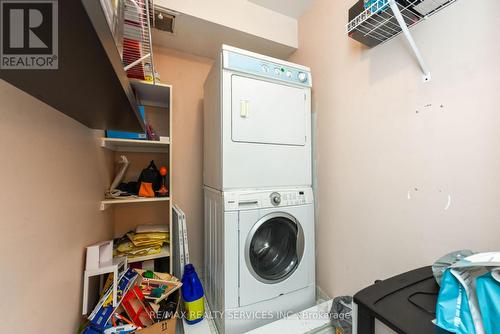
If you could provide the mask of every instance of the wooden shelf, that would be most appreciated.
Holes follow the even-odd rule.
[[[127,139],[109,138],[101,138],[101,146],[110,150],[122,152],[140,152],[163,153],[168,153],[170,146],[170,140],[166,141],[160,141],[138,140]]]
[[[131,78],[130,83],[135,91],[137,100],[138,100],[140,105],[168,108],[170,107],[170,92],[172,87],[173,86],[159,83],[155,84],[151,82],[144,81],[132,79]]]
[[[101,201],[100,208],[101,212],[107,209],[110,205],[121,204],[139,203],[152,202],[166,202],[170,201],[170,197],[159,197],[149,198],[133,197],[135,198],[119,199],[108,199]]]
[[[131,258],[127,258],[127,262],[130,263],[140,262],[150,260],[162,258],[170,257],[170,249],[169,245],[164,245],[160,253],[156,254],[141,256]]]
[[[58,2],[58,39],[55,43],[59,44],[58,69],[48,70],[0,70],[0,78],[31,95],[90,128],[139,132],[145,129],[137,105],[133,90],[126,74],[113,36],[101,5],[100,0],[65,0]]]

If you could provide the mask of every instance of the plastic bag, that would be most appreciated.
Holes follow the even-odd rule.
[[[442,276],[442,281],[436,307],[436,325],[451,332],[459,334],[483,334],[476,332],[474,321],[469,304],[469,297],[465,288],[455,276],[450,269],[447,269]]]
[[[500,268],[496,268],[495,270],[478,278],[476,284],[476,291],[484,328],[486,334],[495,334],[500,333]]]
[[[500,265],[500,252],[474,254],[453,264],[445,271],[441,281],[441,286],[436,307],[436,325],[451,332],[459,334],[499,334],[498,330],[492,329],[495,325],[488,326],[489,319],[493,316],[492,322],[497,323],[500,318],[498,309],[500,302],[500,288],[498,290],[496,268],[491,275],[488,271]]]
[[[330,314],[331,323],[333,327],[337,330],[337,333],[348,334],[352,333],[352,296],[341,296],[333,299]]]
[[[454,264],[463,259],[474,254],[471,250],[460,250],[445,255],[433,263],[432,267],[432,271],[435,278],[438,284],[441,285],[441,279],[445,271],[449,268]]]

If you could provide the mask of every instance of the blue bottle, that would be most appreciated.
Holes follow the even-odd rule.
[[[199,322],[203,319],[205,311],[204,304],[204,293],[202,285],[194,268],[193,264],[187,264],[184,269],[184,273],[182,279],[182,284],[181,291],[184,302],[185,310],[185,319],[188,324],[195,324]]]

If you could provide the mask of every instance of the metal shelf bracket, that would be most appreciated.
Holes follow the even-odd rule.
[[[389,4],[392,11],[402,31],[405,36],[410,47],[414,53],[416,58],[423,73],[423,82],[429,82],[431,79],[431,75],[430,71],[425,62],[420,51],[413,38],[397,4],[395,0],[388,0]]]

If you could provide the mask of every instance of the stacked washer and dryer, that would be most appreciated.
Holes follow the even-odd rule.
[[[205,252],[204,285],[207,299],[214,315],[219,332],[229,334],[246,332],[293,312],[304,309],[315,304],[315,261],[314,210],[312,182],[311,121],[311,76],[309,68],[224,45],[219,57],[205,82],[204,101],[204,188]]]

